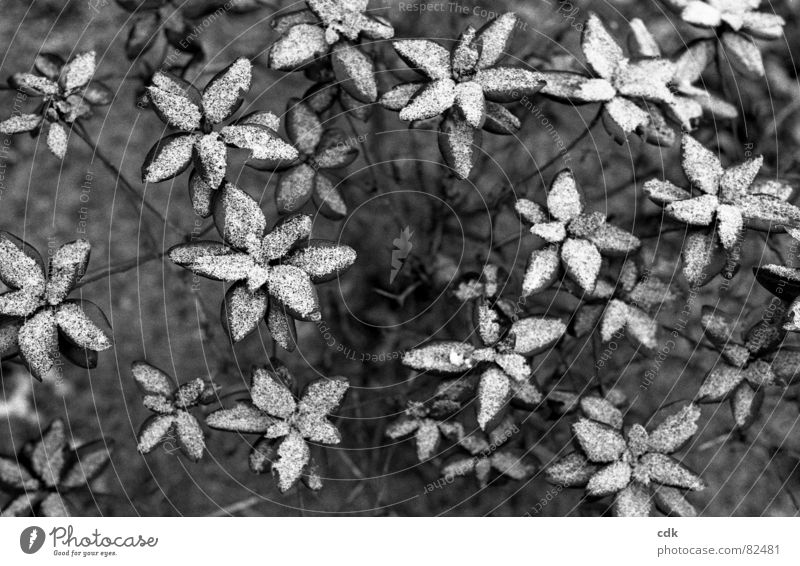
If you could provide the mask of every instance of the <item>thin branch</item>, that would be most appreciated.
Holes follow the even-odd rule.
[[[93,153],[106,167],[110,171],[115,175],[117,181],[126,192],[131,202],[138,211],[140,205],[147,209],[159,219],[164,224],[177,233],[182,234],[183,232],[180,228],[169,222],[163,214],[151,204],[147,202],[143,195],[124,177],[118,167],[107,158],[99,149],[96,142],[92,139],[84,127],[80,122],[76,122],[73,127],[73,131],[92,149]]]
[[[111,265],[90,276],[83,278],[76,286],[76,288],[104,279],[112,275],[126,272],[150,261],[161,258],[167,253],[162,251],[146,255],[123,262],[117,265]]]
[[[559,151],[547,162],[542,166],[537,168],[529,175],[523,179],[515,183],[515,185],[520,185],[526,183],[549,168],[565,155],[568,155],[582,140],[586,138],[595,126],[599,123],[602,116],[603,109],[601,107],[584,131],[578,136],[563,150]]]

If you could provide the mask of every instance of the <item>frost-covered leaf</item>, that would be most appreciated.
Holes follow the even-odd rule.
[[[721,49],[727,59],[737,71],[750,78],[758,79],[764,77],[765,73],[763,59],[759,49],[752,39],[744,35],[730,31],[724,31],[721,35]]]
[[[294,351],[296,344],[296,332],[294,319],[288,315],[283,307],[274,301],[271,301],[266,320],[269,332],[273,339],[279,346],[288,351]]]
[[[691,286],[695,288],[701,287],[711,281],[721,270],[725,263],[725,257],[715,231],[700,231],[692,231],[686,236],[682,252],[683,266],[683,274]]]
[[[187,132],[195,131],[201,126],[202,112],[199,106],[192,101],[184,92],[173,92],[151,85],[147,90],[148,97],[154,110],[161,120],[169,125]]]
[[[286,119],[286,128],[289,138],[301,153],[309,155],[312,154],[322,139],[323,129],[320,119],[307,103],[294,98],[289,101]]]
[[[269,54],[269,68],[281,71],[291,71],[313,62],[328,52],[329,46],[325,38],[325,31],[317,25],[305,24],[291,26],[287,31],[271,48]]]
[[[30,454],[30,461],[31,469],[46,486],[53,487],[58,485],[66,463],[66,455],[67,440],[65,423],[60,419],[54,419],[43,433],[40,440],[34,445]]]
[[[494,102],[503,103],[513,102],[533,95],[540,91],[545,85],[545,80],[541,73],[518,67],[509,67],[503,66],[481,70],[476,74],[475,79],[481,86],[486,99]]]
[[[485,120],[482,129],[498,135],[516,135],[519,131],[522,124],[520,119],[504,106],[495,102],[487,101],[485,104]]]
[[[696,491],[704,490],[705,484],[702,479],[693,472],[671,457],[658,453],[650,453],[643,455],[639,462],[639,466],[643,467],[647,472],[650,480],[663,485]]]
[[[423,73],[433,80],[449,78],[451,73],[450,60],[450,53],[442,46],[434,42],[426,40],[403,40],[393,42],[393,47],[403,60],[411,67]]]
[[[608,79],[612,79],[615,73],[625,59],[622,49],[607,30],[598,16],[594,13],[590,13],[587,21],[584,27],[581,42],[581,46],[584,56],[591,67],[599,76]]]
[[[557,219],[563,222],[568,222],[582,213],[584,206],[583,199],[578,189],[573,173],[567,169],[558,173],[553,182],[547,194],[547,207],[550,214]]]
[[[206,384],[202,378],[195,378],[195,379],[179,386],[175,392],[174,397],[174,406],[181,409],[187,409],[195,405],[199,402],[201,396],[205,390]]]
[[[486,117],[486,102],[482,87],[476,82],[470,81],[456,85],[455,92],[454,102],[465,121],[471,126],[475,128],[479,128],[483,127]]]
[[[614,503],[614,515],[618,517],[648,517],[652,506],[651,501],[651,496],[649,490],[636,482],[633,482],[617,494]]]
[[[316,290],[308,274],[300,268],[290,265],[278,265],[271,268],[267,274],[266,287],[269,293],[273,297],[287,309],[292,316],[300,320],[318,320],[321,316],[319,309],[319,302]]]
[[[55,320],[59,330],[77,346],[96,351],[106,350],[112,346],[112,340],[101,327],[96,324],[84,311],[79,302],[68,301],[58,306],[55,315]]]
[[[568,275],[586,291],[591,292],[594,288],[602,263],[602,258],[596,246],[592,243],[584,239],[568,238],[563,244],[561,250],[561,257],[565,268]]]
[[[300,268],[310,276],[313,283],[321,283],[335,278],[348,269],[356,261],[356,251],[347,246],[321,240],[311,240],[308,245],[297,250],[287,259],[287,264]]]
[[[516,15],[510,11],[497,17],[487,24],[478,32],[477,41],[480,46],[480,55],[476,67],[478,69],[485,69],[494,65],[505,55],[513,32],[519,21]]]
[[[655,350],[658,345],[658,323],[649,315],[640,309],[635,307],[630,307],[626,313],[627,319],[627,326],[628,336],[632,339],[634,343],[651,350]]]
[[[172,393],[173,387],[172,381],[166,373],[144,361],[134,361],[131,366],[131,372],[138,386],[143,393],[166,397],[170,397]]]
[[[477,161],[482,139],[481,131],[472,127],[465,121],[451,115],[444,120],[440,127],[438,139],[440,151],[446,163],[459,179],[467,179],[473,167]]]
[[[33,292],[39,292],[45,287],[45,277],[41,257],[34,248],[22,240],[6,232],[0,232],[0,280],[6,285],[14,289],[29,289]]]
[[[91,246],[88,241],[81,239],[66,243],[58,248],[50,261],[48,282],[45,291],[45,298],[51,305],[55,305],[63,301],[86,272],[90,256]]]
[[[358,156],[359,151],[346,137],[344,133],[337,129],[329,129],[325,133],[313,158],[317,169],[335,169],[345,167],[353,162]]]
[[[225,176],[227,165],[227,149],[225,143],[221,141],[216,133],[213,133],[200,137],[197,141],[194,148],[194,161],[196,170],[201,176],[204,182],[215,189],[220,186]]]
[[[545,476],[548,482],[565,487],[584,487],[597,470],[597,466],[591,463],[581,454],[576,451],[565,456],[546,468],[545,472]]]
[[[474,349],[470,344],[452,341],[444,341],[431,343],[408,351],[402,357],[402,363],[408,367],[421,371],[429,371],[443,373],[461,373],[473,367],[474,363],[472,356]]]
[[[748,428],[758,416],[763,401],[764,395],[763,389],[755,390],[748,385],[743,383],[737,387],[731,400],[731,406],[732,412],[736,426],[742,429]]]
[[[673,202],[665,207],[665,213],[679,222],[683,222],[693,226],[710,226],[720,206],[718,198],[713,195],[705,194],[690,199]]]
[[[278,379],[272,372],[264,368],[256,368],[253,372],[251,392],[252,399],[254,404],[269,415],[283,419],[287,418],[293,414],[297,406],[294,397],[287,387],[282,383]]]
[[[661,512],[668,516],[683,517],[697,517],[697,511],[692,504],[687,501],[680,490],[675,488],[659,486],[654,490],[654,496],[656,505]]]
[[[626,65],[624,72],[620,73],[615,82],[617,88],[620,94],[635,100],[642,99],[665,103],[670,103],[674,102],[674,97],[668,85],[673,79],[675,72],[675,66],[671,61],[659,58],[651,58],[633,61]]]
[[[56,83],[44,77],[29,73],[15,73],[9,78],[9,83],[14,89],[22,91],[25,94],[31,96],[51,96],[59,94],[59,88]]]
[[[319,417],[326,416],[340,405],[349,387],[349,382],[345,379],[340,377],[338,378],[320,378],[308,384],[305,389],[298,407],[298,412]]]
[[[415,438],[416,444],[417,455],[420,462],[430,459],[435,453],[439,445],[440,439],[440,435],[439,426],[435,420],[431,419],[421,419],[416,430]]]
[[[249,90],[252,77],[252,65],[247,58],[239,58],[212,78],[203,91],[202,100],[204,116],[212,124],[217,124],[228,118],[237,111],[243,100],[243,95]]]
[[[587,494],[597,497],[601,497],[616,493],[626,488],[630,482],[632,470],[629,464],[621,461],[617,461],[599,469],[591,478],[587,484],[586,488]]]
[[[504,329],[501,324],[500,313],[491,306],[485,301],[481,301],[475,308],[475,320],[478,334],[484,344],[488,346],[496,344],[502,338]]]
[[[509,377],[503,372],[495,368],[488,368],[481,376],[479,384],[477,398],[478,410],[477,421],[482,430],[488,430],[499,414],[508,403],[512,394]]]
[[[214,429],[227,431],[231,431],[243,433],[264,434],[271,425],[276,421],[265,413],[252,405],[248,403],[239,402],[236,406],[230,409],[222,409],[215,411],[206,417],[205,421],[208,426]]]
[[[800,375],[800,350],[781,348],[775,355],[771,363],[771,369],[779,379],[789,384],[795,383]]]
[[[412,99],[425,85],[425,83],[419,82],[413,82],[411,83],[404,83],[397,85],[383,94],[379,100],[379,104],[386,109],[399,112],[410,103]]]
[[[385,434],[388,438],[397,439],[415,432],[419,427],[421,422],[419,419],[403,416],[387,426]],[[438,429],[437,431],[437,438],[438,436]]]
[[[604,463],[615,461],[626,448],[625,440],[619,432],[613,428],[598,422],[587,419],[581,419],[573,425],[573,430],[584,452],[591,462]]]
[[[400,111],[399,118],[405,121],[411,121],[424,120],[438,116],[453,106],[456,99],[456,84],[451,78],[445,78],[431,82],[417,92],[406,107]]]
[[[36,129],[42,123],[42,119],[41,115],[35,114],[17,114],[1,122],[0,123],[0,133],[12,135],[19,133],[28,132]]]
[[[726,398],[744,379],[744,375],[742,370],[725,364],[721,364],[710,371],[706,376],[697,394],[697,400],[700,402],[718,402]]]
[[[294,430],[285,437],[278,448],[278,459],[272,466],[272,472],[278,476],[278,488],[284,493],[293,487],[302,474],[311,457],[311,452],[302,436]]]
[[[167,437],[171,428],[175,422],[175,415],[153,415],[143,424],[138,436],[137,450],[145,455],[155,449],[162,440]]]
[[[331,56],[332,67],[341,88],[357,100],[367,103],[376,102],[378,94],[377,85],[374,74],[374,64],[370,57],[353,45],[342,41],[334,47]]]
[[[77,447],[74,452],[71,460],[64,472],[60,482],[60,486],[67,489],[79,487],[87,484],[99,476],[109,464],[114,444],[112,440],[97,440]]]
[[[499,473],[516,481],[520,481],[529,477],[537,471],[538,466],[528,458],[518,451],[503,450],[494,452],[489,458],[492,467]]]
[[[77,55],[64,65],[61,71],[59,82],[66,91],[71,91],[86,86],[94,75],[96,67],[95,55],[95,51],[88,51]]]
[[[548,349],[561,339],[566,332],[566,326],[560,319],[539,317],[529,317],[515,321],[512,325],[511,332],[515,338],[514,349],[517,353],[527,356],[534,355]]]
[[[194,145],[199,136],[187,134],[172,134],[161,139],[152,147],[145,159],[142,169],[142,181],[155,183],[165,181],[182,173],[190,164],[192,160]]]
[[[19,353],[23,360],[27,364],[32,375],[41,381],[54,366],[54,358],[58,352],[58,337],[55,313],[50,309],[42,309],[25,321],[18,333]]]
[[[254,111],[244,116],[237,121],[237,124],[244,125],[255,125],[267,128],[273,131],[277,132],[280,126],[280,118],[272,112],[266,111]]]
[[[312,167],[307,164],[303,163],[291,169],[280,177],[275,193],[276,203],[279,213],[286,214],[298,211],[306,204],[311,197],[314,189],[314,185],[317,173]]]
[[[15,491],[35,491],[39,489],[40,483],[16,458],[8,458],[0,456],[0,485]]]
[[[345,217],[348,211],[346,203],[343,198],[339,187],[334,185],[332,181],[322,174],[318,174],[315,179],[312,199],[320,214],[332,220],[338,220]]]
[[[68,144],[68,135],[64,126],[59,122],[53,122],[49,124],[46,143],[48,148],[57,158],[62,159],[65,157]]]
[[[550,287],[557,279],[561,263],[560,261],[558,247],[551,246],[540,250],[534,250],[529,258],[522,286],[522,292],[524,297],[536,294]]]
[[[261,237],[266,227],[266,219],[257,202],[245,192],[230,183],[226,183],[221,190],[220,194],[215,203],[214,218],[217,227],[224,240],[239,249],[251,250],[259,246]]]
[[[625,139],[625,135],[632,133],[641,131],[651,126],[653,116],[634,102],[626,98],[620,96],[616,96],[604,105],[604,122],[610,127],[609,132],[613,133],[618,142],[622,143]],[[617,131],[614,127],[618,128],[619,135],[617,135]],[[612,122],[607,122],[608,118]]]
[[[285,258],[290,251],[295,247],[305,242],[311,233],[313,222],[310,216],[301,214],[287,217],[278,222],[269,233],[265,235],[261,243],[260,255],[266,261],[272,261]]]
[[[590,237],[591,242],[597,247],[601,254],[613,256],[620,256],[628,254],[636,250],[641,246],[641,242],[638,238],[627,231],[610,224],[602,223]]]
[[[700,321],[705,333],[712,342],[720,346],[724,346],[730,342],[738,340],[737,327],[737,318],[730,315],[714,307],[708,306],[703,306]]]
[[[178,411],[175,417],[175,430],[180,447],[186,456],[195,461],[199,461],[202,457],[205,450],[205,443],[204,434],[200,425],[196,418],[186,411]]]
[[[608,102],[616,96],[617,91],[610,82],[604,79],[593,78],[567,71],[547,71],[540,74],[547,83],[541,88],[541,93],[547,96],[566,101],[571,101],[575,103]]]
[[[615,336],[623,330],[628,323],[628,315],[631,307],[622,301],[613,298],[607,305],[603,314],[600,330],[600,335],[604,343],[612,341]]]
[[[590,419],[607,425],[617,429],[621,429],[623,424],[623,415],[621,411],[608,400],[600,397],[592,396],[585,396],[580,399],[580,407],[582,412]]]
[[[290,162],[298,158],[298,150],[282,139],[271,129],[262,125],[251,123],[237,125],[227,126],[220,130],[220,134],[225,143],[244,149],[250,150],[250,158],[256,160],[265,160],[271,163]]]
[[[665,454],[670,454],[678,450],[688,442],[698,429],[697,421],[701,413],[700,409],[695,405],[690,404],[682,408],[679,412],[668,417],[650,433],[648,442],[649,450]]]
[[[536,203],[528,199],[520,198],[515,203],[515,208],[522,218],[528,222],[534,224],[545,222],[547,219],[547,215],[542,208]]]
[[[39,504],[40,514],[45,517],[70,517],[71,515],[67,506],[66,502],[59,493],[48,493]]]

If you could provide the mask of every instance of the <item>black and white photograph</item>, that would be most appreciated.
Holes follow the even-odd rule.
[[[291,516],[291,553],[273,535],[275,559],[294,560],[330,519],[346,533],[374,523],[380,533],[396,518],[421,532],[460,517],[450,536],[500,538],[490,516],[531,533],[545,527],[563,531],[560,545],[573,545],[569,530],[607,528],[596,551],[610,559],[627,541],[619,516],[649,535],[636,564],[683,560],[748,559],[751,564],[788,564],[793,538],[771,537],[768,518],[800,517],[800,332],[800,2],[796,0],[305,0],[0,0],[0,502],[11,565],[37,551],[51,559],[154,560],[170,534],[190,518],[229,529]],[[720,533],[736,518],[757,519],[748,535],[693,553],[687,535],[710,520]],[[182,518],[147,535],[146,522],[107,523],[107,518]],[[423,552],[408,540],[396,552],[409,559]],[[516,557],[538,561],[536,551],[516,548]]]

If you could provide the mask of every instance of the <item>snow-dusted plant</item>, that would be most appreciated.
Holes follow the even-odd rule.
[[[521,127],[518,118],[502,105],[533,95],[544,86],[541,74],[523,67],[499,64],[505,55],[518,20],[515,14],[507,13],[490,22],[480,30],[468,27],[450,51],[435,41],[424,39],[395,41],[393,45],[399,56],[412,68],[424,75],[424,80],[400,84],[383,95],[380,102],[387,109],[398,111],[400,120],[414,122],[443,117],[439,126],[439,146],[446,163],[457,177],[467,179],[479,156],[483,130],[502,135],[512,135]]]
[[[563,268],[569,278],[585,293],[593,293],[601,270],[603,256],[624,256],[637,250],[641,243],[635,236],[607,222],[605,215],[599,212],[585,212],[585,202],[571,170],[564,170],[557,174],[548,191],[546,209],[529,199],[519,198],[515,205],[517,211],[524,220],[531,224],[530,232],[545,241],[546,246],[531,253],[525,273],[522,289],[523,296],[530,296],[541,292],[550,287],[559,277]]]
[[[13,74],[9,80],[11,87],[32,98],[41,99],[41,103],[34,112],[17,114],[0,123],[0,133],[13,135],[28,132],[35,136],[45,131],[47,147],[58,159],[63,159],[66,154],[70,130],[76,121],[87,118],[91,115],[92,107],[109,105],[114,97],[112,91],[102,82],[92,80],[96,70],[96,58],[94,50],[76,54],[67,63],[58,55],[50,53],[40,53],[34,61],[34,72],[22,72]]]
[[[262,367],[253,370],[249,400],[239,401],[234,407],[218,410],[208,416],[206,422],[212,429],[248,434],[258,434],[262,437],[254,446],[250,456],[250,467],[256,474],[270,471],[275,475],[279,490],[283,493],[291,489],[301,478],[309,489],[318,490],[322,488],[322,479],[311,452],[311,444],[334,445],[341,443],[341,435],[335,424],[330,420],[331,414],[340,406],[349,387],[349,381],[343,377],[319,378],[309,382],[301,392],[297,395],[297,384],[287,369],[279,364],[272,364],[270,368]]]
[[[197,417],[191,412],[194,407],[217,402],[217,387],[210,381],[199,377],[176,387],[170,376],[158,368],[144,361],[135,361],[131,367],[131,372],[143,396],[143,406],[154,413],[141,427],[138,437],[138,450],[144,454],[151,453],[158,445],[172,446],[174,440],[184,454],[194,462],[201,459],[205,450],[205,436]]]
[[[47,268],[37,250],[17,237],[3,231],[0,235],[0,280],[10,289],[0,296],[0,353],[4,358],[18,354],[34,377],[40,380],[55,370],[61,353],[74,364],[87,368],[97,367],[97,352],[111,348],[113,343],[109,323],[101,309],[90,301],[83,299],[69,299],[70,295],[86,272],[89,260],[91,247],[88,241],[80,240],[63,244],[50,256]]]
[[[33,440],[25,444],[16,456],[0,456],[0,490],[11,495],[11,499],[4,503],[0,517],[23,516],[67,517],[75,513],[69,501],[70,494],[89,489],[91,484],[105,469],[109,463],[114,444],[112,439],[100,439],[72,446],[68,439],[66,425],[61,418],[52,421],[37,440]]]
[[[294,349],[294,319],[310,321],[320,320],[319,300],[314,285],[337,277],[354,263],[357,254],[351,247],[326,240],[309,240],[314,220],[304,214],[284,217],[270,231],[266,231],[266,219],[257,202],[239,188],[226,182],[215,205],[214,219],[224,242],[200,241],[175,246],[169,250],[169,257],[176,264],[209,279],[233,283],[226,293],[222,311],[223,324],[234,343],[244,339],[265,319],[272,337],[286,350]]]
[[[800,225],[800,208],[787,202],[794,188],[787,183],[773,179],[757,179],[764,161],[762,156],[751,158],[742,163],[725,168],[717,155],[691,136],[685,135],[682,140],[682,168],[690,182],[689,190],[684,189],[666,180],[649,180],[644,187],[645,192],[652,201],[663,206],[665,214],[674,220],[690,225],[694,230],[687,238],[683,249],[684,275],[692,286],[703,286],[721,271],[726,278],[732,278],[740,264],[744,236],[749,229],[773,233],[792,231]],[[724,261],[719,261],[722,249],[726,256]]]
[[[560,458],[546,469],[546,477],[551,483],[565,487],[584,488],[588,496],[598,498],[614,496],[613,512],[618,516],[649,516],[654,503],[665,514],[681,516],[694,516],[698,512],[683,494],[687,491],[699,491],[705,488],[704,480],[671,456],[691,440],[698,430],[697,422],[701,413],[695,405],[689,405],[667,418],[649,433],[641,424],[633,424],[624,431],[618,410],[608,401],[606,411],[596,410],[593,418],[581,418],[572,426],[579,449]]]
[[[193,164],[193,170],[189,180],[189,190],[195,214],[205,217],[210,216],[217,190],[225,180],[228,160],[227,156],[228,146],[248,150],[253,164],[261,167],[291,162],[298,157],[298,151],[278,135],[279,118],[270,112],[252,112],[227,125],[221,125],[237,112],[250,88],[252,79],[252,63],[245,58],[240,58],[221,71],[208,82],[202,93],[181,78],[166,72],[156,72],[147,91],[148,100],[156,113],[166,125],[180,131],[161,138],[149,151],[142,167],[142,181],[150,183],[163,182],[180,174]]]

